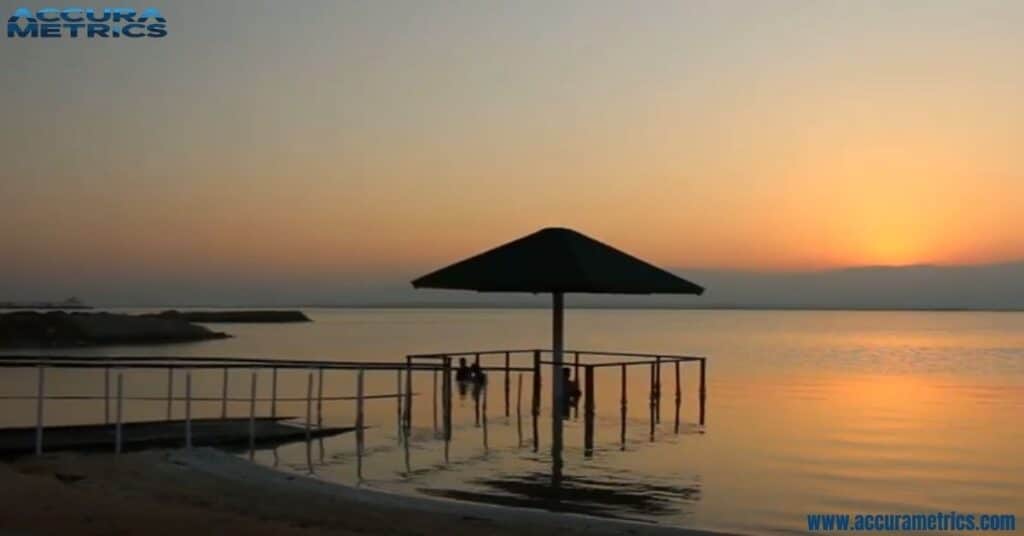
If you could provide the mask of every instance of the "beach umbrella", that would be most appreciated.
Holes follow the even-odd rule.
[[[550,293],[553,297],[553,322],[552,361],[553,459],[556,479],[560,476],[562,433],[562,384],[559,380],[563,362],[563,314],[565,293],[632,294],[683,294],[700,295],[704,288],[576,231],[564,228],[546,228],[534,233],[440,269],[412,281],[414,288],[452,289],[485,292],[511,292]]]

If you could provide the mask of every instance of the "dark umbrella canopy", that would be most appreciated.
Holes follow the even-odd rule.
[[[417,288],[428,288],[474,290],[484,292],[657,294],[702,294],[702,287],[573,230],[562,228],[547,228],[418,278],[411,283]]]

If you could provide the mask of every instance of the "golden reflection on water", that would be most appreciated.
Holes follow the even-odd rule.
[[[674,369],[663,367],[662,421],[654,443],[648,442],[649,371],[639,368],[628,371],[628,449],[619,452],[620,370],[602,368],[597,375],[598,452],[590,461],[582,457],[582,420],[566,423],[567,475],[600,497],[610,487],[658,493],[657,521],[684,526],[750,532],[802,530],[807,512],[929,512],[935,510],[1024,513],[1024,314],[687,311],[568,311],[569,347],[709,355],[708,428],[697,434],[697,367],[682,366],[682,435],[672,435]],[[195,345],[83,350],[84,354],[271,356],[310,359],[395,359],[412,352],[539,346],[546,344],[550,319],[545,311],[327,311],[312,311],[312,325],[224,326],[237,338]],[[404,492],[450,490],[462,493],[506,493],[535,485],[531,476],[547,469],[545,455],[517,447],[515,420],[504,420],[503,376],[493,372],[488,394],[490,450],[484,451],[479,429],[473,426],[471,400],[457,400],[451,465],[444,467],[430,429],[430,376],[416,377],[414,416],[417,440],[410,455],[413,474],[404,475],[404,459],[394,437],[395,405],[390,401],[369,405],[371,455],[365,469],[372,485]],[[326,462],[318,468],[319,477],[352,484],[352,440],[344,436],[326,441]],[[52,403],[47,415],[68,422],[93,422],[102,412],[102,403]],[[52,374],[47,383],[55,392],[103,391],[99,376]],[[5,424],[32,424],[33,402],[3,401],[0,414]],[[132,372],[126,384],[131,393],[163,390],[164,375]],[[5,392],[33,393],[32,372],[6,374],[0,381]],[[326,425],[351,424],[352,405],[342,403],[325,405]],[[281,374],[281,394],[302,395],[305,372]],[[304,468],[304,446],[278,449],[284,467]],[[392,392],[396,383],[392,374],[369,374],[368,392]],[[351,393],[352,377],[331,373],[327,380],[327,394]],[[220,376],[196,377],[196,392],[214,397],[220,389]],[[162,416],[164,405],[129,407],[129,420]],[[248,375],[232,376],[231,392],[247,393]],[[285,404],[281,414],[303,415],[304,404]],[[540,424],[542,445],[549,437],[550,421]],[[209,404],[197,413],[219,414],[219,404]],[[231,404],[232,414],[245,414],[246,402]],[[265,453],[257,460],[273,463]],[[642,507],[627,511],[634,518]]]

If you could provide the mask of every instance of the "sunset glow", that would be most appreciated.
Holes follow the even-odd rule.
[[[858,3],[854,5],[789,3],[789,10],[752,3],[652,3],[642,10],[611,3],[581,12],[554,5],[462,6],[448,13],[372,4],[307,3],[292,16],[302,20],[303,32],[286,32],[277,6],[234,17],[230,1],[200,10],[168,4],[165,15],[190,33],[126,46],[108,42],[8,44],[0,53],[5,73],[19,73],[20,83],[5,87],[5,173],[0,204],[9,231],[0,236],[7,279],[97,280],[114,274],[192,280],[214,277],[291,280],[330,275],[408,274],[549,225],[572,226],[665,266],[773,271],[880,265],[988,263],[1024,259],[1022,155],[1022,42],[1015,21],[1024,16],[1021,5],[991,2]],[[36,122],[36,110],[61,108],[60,122]],[[242,37],[218,43],[213,28]]]

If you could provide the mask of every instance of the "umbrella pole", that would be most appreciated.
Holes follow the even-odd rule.
[[[564,294],[556,291],[553,295],[553,310],[552,393],[552,473],[553,485],[557,486],[561,483],[563,462],[562,458],[563,438],[563,385],[564,381],[562,377],[563,356]]]

